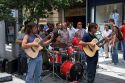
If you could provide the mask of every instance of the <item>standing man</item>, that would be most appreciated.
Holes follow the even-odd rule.
[[[67,23],[65,22],[63,23],[62,24],[62,29],[59,34],[61,34],[62,38],[62,42],[66,44],[69,42],[69,33],[67,29]]]
[[[25,21],[24,23],[24,27],[22,27],[17,36],[16,41],[16,42],[19,46],[19,52],[18,65],[18,74],[21,74],[22,75],[27,72],[27,58],[25,53],[21,46],[23,38],[24,38],[26,30],[26,28],[27,24],[31,21]]]
[[[74,38],[76,30],[71,23],[70,23],[67,29],[69,33],[69,41],[72,41],[73,37]]]
[[[121,31],[123,35],[122,45],[123,47],[123,59],[125,63],[125,21],[124,19],[123,24],[120,29],[121,29]]]
[[[59,32],[60,34],[62,27],[61,23],[56,23],[56,29],[58,30],[58,34]]]
[[[77,30],[80,34],[81,38],[83,38],[83,36],[86,32],[84,28],[81,26],[83,25],[82,22],[78,21],[77,23],[76,32]]]
[[[87,83],[94,83],[95,76],[96,72],[96,68],[98,60],[98,51],[96,51],[95,55],[92,57],[90,57],[86,55],[88,57],[86,58],[87,64]],[[83,45],[83,47],[84,49],[84,46],[89,45],[93,47],[95,46],[95,43],[91,42],[95,37],[97,39],[95,35],[94,35],[97,31],[97,24],[95,23],[90,23],[88,27],[88,33],[86,33],[83,37],[82,41],[78,42]]]

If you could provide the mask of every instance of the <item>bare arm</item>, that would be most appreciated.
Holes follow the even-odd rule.
[[[38,44],[33,42],[32,43],[28,43],[28,37],[29,36],[25,35],[22,41],[22,47],[25,48],[29,48],[35,46],[36,46],[37,48]]]
[[[21,45],[22,44],[22,40],[16,40],[16,43]]]

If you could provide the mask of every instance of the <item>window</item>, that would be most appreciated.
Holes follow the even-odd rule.
[[[98,6],[96,6],[96,23],[100,24],[104,23],[108,23],[108,21],[111,17],[112,18],[115,20],[116,25],[120,26],[122,22],[122,3],[119,3],[115,4],[110,4]]]

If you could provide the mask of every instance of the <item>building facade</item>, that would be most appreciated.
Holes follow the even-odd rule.
[[[118,25],[121,25],[122,24],[122,20],[125,19],[125,0],[88,0],[87,5],[88,5],[87,10],[87,18],[88,16],[87,21],[88,23],[93,22],[99,23],[99,24],[103,23],[107,23],[110,18],[113,18],[113,14],[115,10],[117,10],[118,16],[117,15],[118,19]]]
[[[48,22],[56,24],[58,22],[65,22],[63,21],[68,22],[73,22],[73,25],[76,26],[76,23],[79,21],[83,22],[83,25],[86,26],[86,2],[84,1],[85,2],[80,3],[82,2],[75,2],[77,3],[68,8],[64,10],[56,10],[58,11],[54,10],[53,9],[53,14],[51,15],[47,18],[47,22]]]

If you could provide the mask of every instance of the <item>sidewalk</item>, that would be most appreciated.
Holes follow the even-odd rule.
[[[111,64],[111,57],[107,59],[106,59],[102,56],[99,57],[99,67],[101,68],[97,69],[97,73],[95,83],[125,83],[125,63],[122,58],[123,54],[122,56],[122,53],[119,52],[118,57],[119,55],[119,63],[116,65],[115,66],[112,62]]]

